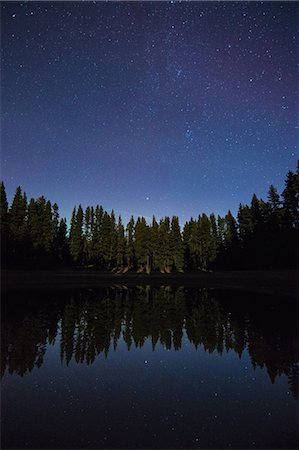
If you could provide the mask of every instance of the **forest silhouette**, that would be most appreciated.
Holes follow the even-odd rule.
[[[154,216],[150,224],[144,217],[131,218],[125,227],[120,215],[117,221],[113,210],[109,213],[101,206],[87,207],[84,212],[81,206],[74,207],[69,228],[66,219],[59,217],[59,208],[44,197],[27,200],[27,196],[19,186],[9,207],[4,186],[1,182],[0,198],[2,267],[13,268],[54,268],[58,267],[95,268],[121,273],[129,271],[146,272],[158,271],[164,273],[216,269],[237,269],[294,268],[297,261],[297,240],[299,224],[299,161],[296,173],[288,171],[283,192],[280,196],[272,184],[268,192],[267,200],[259,199],[254,193],[250,205],[240,203],[236,219],[230,211],[223,217],[203,213],[196,219],[192,218],[181,227],[177,216],[163,218],[158,222]]]

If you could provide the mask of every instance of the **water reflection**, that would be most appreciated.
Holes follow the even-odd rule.
[[[72,293],[31,294],[25,298],[8,298],[3,302],[1,351],[2,363],[2,375],[6,372],[23,376],[35,367],[41,367],[47,347],[59,340],[61,363],[67,365],[72,361],[79,363],[92,364],[100,353],[108,357],[110,351],[115,351],[120,341],[124,341],[129,351],[132,346],[141,347],[149,339],[154,350],[158,342],[168,349],[180,350],[184,333],[195,348],[203,347],[207,353],[216,352],[221,355],[233,349],[240,357],[247,348],[253,367],[265,367],[272,382],[281,374],[287,374],[290,389],[294,397],[298,398],[298,343],[296,335],[296,308],[292,301],[269,298],[241,294],[195,289],[141,286],[134,288],[104,288],[94,291],[90,290]]]

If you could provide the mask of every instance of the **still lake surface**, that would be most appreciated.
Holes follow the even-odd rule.
[[[297,448],[296,423],[298,388],[298,351],[297,316],[295,301],[245,293],[202,289],[138,286],[134,288],[114,287],[74,291],[30,292],[5,296],[2,302],[1,352],[2,362],[1,434],[2,448],[66,449],[95,448]]]

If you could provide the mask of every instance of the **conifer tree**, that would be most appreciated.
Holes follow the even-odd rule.
[[[218,214],[217,219],[215,217],[216,227],[216,240],[215,238],[216,244],[216,259],[211,263],[212,267],[221,268],[225,267],[226,265],[225,257],[227,249],[226,248],[226,222],[225,218],[224,218],[219,215]],[[215,229],[215,224],[214,226],[214,231]],[[212,234],[214,233],[212,230]]]
[[[289,171],[286,178],[285,183],[285,188],[282,194],[283,200],[283,214],[285,226],[286,228],[290,227],[297,228],[299,227],[299,174]]]
[[[223,245],[224,253],[224,257],[222,261],[223,266],[231,268],[235,267],[238,260],[239,254],[238,236],[237,227],[237,223],[230,210],[229,210],[224,219],[225,230],[224,231],[224,241]]]
[[[236,245],[238,239],[237,230],[237,226],[236,221],[232,214],[230,209],[225,217],[225,245],[227,246],[231,246]]]
[[[273,212],[278,212],[280,208],[281,204],[280,197],[278,193],[276,188],[272,185],[270,185],[268,192],[268,196],[267,196],[270,207]]]
[[[59,217],[59,208],[56,202],[52,206],[52,218],[53,238],[53,244],[52,253],[53,261],[59,261],[59,251],[58,244],[59,228],[60,224]]]
[[[90,238],[88,246],[88,252],[89,264],[93,264],[94,252],[94,242],[95,222],[95,211],[93,206],[91,206],[90,209]]]
[[[40,250],[42,246],[42,242],[41,236],[42,232],[41,227],[40,220],[37,209],[38,209],[38,201],[37,201],[33,198],[31,198],[29,202],[28,209],[28,229],[30,240],[32,246],[34,259],[36,259],[37,250]]]
[[[199,219],[197,228],[198,230],[198,258],[199,264],[201,269],[206,270],[211,262],[215,260],[216,256],[216,240],[213,235],[210,221],[207,215],[203,213]]]
[[[91,259],[91,254],[90,256],[91,250],[92,233],[91,214],[91,209],[88,205],[85,211],[84,220],[83,243],[83,258],[84,264],[89,264]]]
[[[240,267],[250,267],[250,264],[252,249],[251,241],[253,237],[253,225],[250,207],[248,205],[244,205],[240,204],[239,207],[237,216],[238,224],[239,253],[239,263]]]
[[[193,227],[193,218],[191,218],[190,221],[185,223],[183,230],[183,236],[184,256],[184,268],[188,270],[194,269],[193,264],[193,262],[191,254],[191,238]]]
[[[53,239],[54,235],[53,234],[52,213],[52,206],[50,202],[51,201],[47,201],[44,207],[42,221],[43,242],[43,246],[48,258],[50,257],[53,247]]]
[[[117,228],[117,258],[116,256],[117,262],[117,267],[121,269],[123,269],[124,265],[125,245],[124,225],[123,227],[121,216],[119,216]]]
[[[71,219],[70,222],[70,226],[69,241],[71,242],[73,238],[74,230],[75,232],[76,221],[76,217],[77,211],[75,206],[72,211]]]
[[[97,266],[102,267],[104,263],[103,250],[103,223],[104,211],[102,206],[97,205],[95,209],[94,219],[93,224],[92,241],[91,246],[91,258],[92,262],[96,264]]]
[[[136,261],[137,266],[137,270],[141,272],[146,270],[146,274],[150,272],[151,264],[150,257],[151,259],[150,248],[150,231],[148,226],[144,217],[138,217],[135,227],[135,241],[134,245]]]
[[[177,216],[173,216],[171,221],[170,240],[170,248],[172,256],[172,260],[173,268],[178,271],[183,271],[184,265],[184,248],[179,223],[179,219]]]
[[[218,236],[217,223],[216,218],[214,213],[211,213],[209,218],[210,222],[211,229],[211,233],[216,243],[216,251],[217,249],[218,240]]]
[[[282,202],[282,225],[284,245],[283,249],[280,247],[280,257],[282,260],[284,266],[291,267],[295,267],[298,262],[298,240],[299,218],[299,160],[298,162],[297,173],[288,172],[285,182],[285,188],[282,194],[283,201]]]
[[[76,214],[75,209],[74,209],[72,217],[72,223],[70,237],[70,254],[74,263],[79,265],[82,263],[83,255],[83,211],[81,205],[79,205],[78,209]]]
[[[24,241],[26,234],[27,207],[27,198],[25,192],[22,196],[22,191],[20,185],[16,190],[9,213],[10,219],[10,234],[14,242],[20,241],[18,242]]]
[[[217,242],[218,248],[219,248],[223,249],[225,240],[225,218],[224,218],[219,215],[218,214],[217,221]]]
[[[238,218],[238,226],[239,236],[241,243],[242,247],[246,246],[246,245],[251,237],[253,232],[253,226],[251,212],[249,206],[240,204],[239,207],[237,218]]]
[[[100,237],[101,245],[101,250],[105,266],[109,271],[111,264],[111,260],[112,238],[112,224],[110,215],[105,211],[103,215],[103,220],[101,232],[101,239]]]
[[[214,213],[211,213],[209,219],[210,223],[210,227],[211,243],[210,241],[211,256],[209,259],[209,265],[215,261],[217,257],[218,251],[218,234],[216,218]]]
[[[129,270],[133,268],[134,264],[134,256],[135,258],[134,249],[134,233],[135,225],[133,216],[132,215],[127,225],[126,232],[126,248],[125,253],[126,263]]]
[[[0,235],[1,255],[1,259],[2,263],[7,262],[8,254],[10,249],[9,238],[9,224],[8,205],[6,193],[4,184],[5,183],[1,182],[0,189],[0,224],[1,228]]]
[[[115,215],[113,210],[111,211],[110,220],[110,237],[111,235],[110,244],[109,264],[108,268],[110,268],[116,265],[117,253],[117,238],[118,240],[117,233],[117,229]]]
[[[154,271],[159,270],[159,225],[156,219],[153,215],[152,222],[150,229],[150,238],[151,258],[151,264],[152,268]]]
[[[251,202],[251,213],[253,229],[253,232],[257,233],[260,229],[263,221],[261,208],[260,203],[256,195],[257,194],[253,194]]]
[[[158,257],[159,271],[168,273],[171,271],[172,263],[172,258],[170,244],[170,221],[169,217],[165,217],[165,218],[160,220],[159,227],[159,250]]]
[[[199,214],[197,222],[196,220],[195,220],[191,222],[191,226],[190,243],[189,243],[193,269],[197,270],[202,267],[201,266],[200,256],[201,254],[201,234],[200,225],[199,227],[201,217]]]
[[[253,194],[250,209],[252,221],[253,231],[252,238],[250,244],[250,254],[251,252],[250,264],[260,267],[264,265],[267,251],[268,243],[268,231],[266,227],[266,223],[268,214],[267,205],[261,200],[259,200],[255,194]]]
[[[9,210],[9,228],[10,248],[10,252],[9,259],[11,263],[17,266],[23,263],[28,255],[28,245],[27,222],[27,197],[25,191],[23,194],[20,185],[16,190],[11,206]]]
[[[6,193],[4,184],[5,183],[1,182],[0,189],[0,217],[1,231],[1,235],[2,245],[3,243],[3,239],[8,237],[8,205]]]
[[[35,263],[41,264],[46,263],[48,264],[54,258],[55,244],[57,237],[58,230],[56,230],[57,223],[52,221],[52,208],[51,203],[42,196],[36,200],[32,198],[29,203],[28,210],[28,231],[31,247],[31,260]],[[55,222],[57,218],[58,210],[57,208]]]
[[[69,260],[68,246],[67,233],[67,225],[66,220],[65,218],[60,220],[58,230],[57,239],[56,241],[57,255],[59,262],[63,263],[67,263]]]
[[[52,206],[52,218],[53,230],[54,240],[56,240],[58,234],[59,226],[59,208],[56,202]]]

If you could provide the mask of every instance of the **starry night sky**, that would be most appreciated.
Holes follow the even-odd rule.
[[[296,2],[29,2],[2,2],[2,176],[10,201],[17,185],[21,185],[30,197],[43,195],[59,204],[61,215],[69,216],[73,205],[81,202],[83,206],[99,203],[109,210],[113,208],[127,220],[130,214],[165,216],[176,214],[184,221],[203,212],[225,214],[229,208],[236,214],[239,203],[249,202],[253,192],[265,199],[270,182],[281,191],[287,171],[295,169],[298,156],[296,148],[297,135],[296,122],[297,109],[296,72]]]

